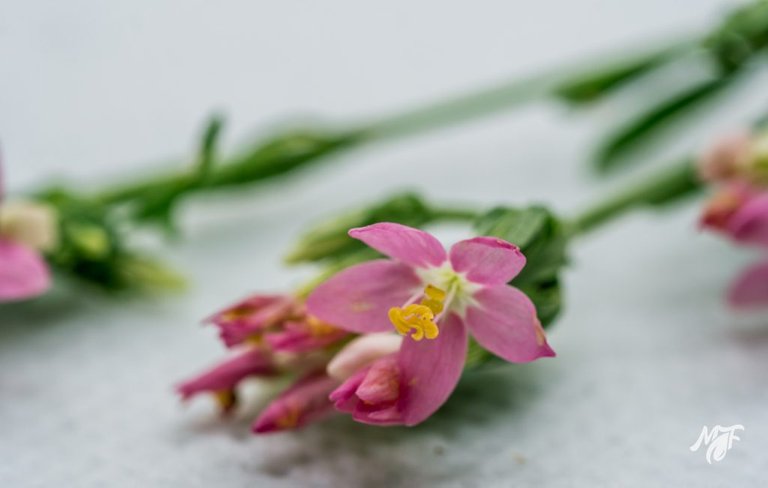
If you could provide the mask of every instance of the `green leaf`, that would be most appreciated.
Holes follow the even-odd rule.
[[[526,284],[517,284],[513,281],[514,284],[529,297],[536,307],[538,317],[543,327],[548,328],[558,316],[563,306],[560,279],[554,279],[550,281],[530,282]]]
[[[607,136],[599,146],[594,161],[596,167],[601,173],[617,169],[629,163],[628,154],[642,145],[652,140],[660,132],[689,111],[710,99],[731,83],[732,77],[719,78],[701,83],[682,93],[664,100],[650,109],[640,114],[629,122]]]
[[[748,2],[731,12],[717,29],[704,41],[704,45],[711,53],[723,73],[732,73],[741,69],[768,45],[768,0]]]
[[[497,208],[480,217],[476,223],[475,227],[479,235],[487,235],[499,237],[518,246],[526,257],[527,265],[515,280],[515,285],[529,282],[536,283],[543,280],[547,281],[553,279],[567,262],[566,256],[567,238],[561,223],[546,207],[537,206],[522,208]]]
[[[548,210],[543,207],[534,206],[522,209],[501,207],[494,209],[483,215],[477,220],[475,227],[480,235],[489,235],[502,238],[516,245],[522,249],[530,244],[538,235],[547,224],[551,216]]]
[[[210,174],[215,162],[216,150],[224,122],[222,117],[218,115],[214,115],[209,120],[203,133],[199,150],[196,179],[199,183],[206,180]]]
[[[575,76],[563,83],[554,90],[554,95],[570,103],[589,103],[606,96],[622,86],[633,81],[673,59],[692,46],[692,42],[688,41],[681,44],[631,56],[624,56],[621,60],[608,65],[602,66],[583,74]]]
[[[567,250],[568,238],[562,224],[547,208],[537,206],[522,208],[508,208],[502,207],[494,209],[479,218],[476,223],[477,234],[495,236],[519,246],[527,260],[527,264],[520,274],[512,280],[511,284],[517,287],[527,294],[536,307],[539,318],[544,326],[551,324],[559,313],[562,305],[559,275],[567,263]]]

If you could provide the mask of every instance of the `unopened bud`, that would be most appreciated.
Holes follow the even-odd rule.
[[[390,333],[376,333],[364,335],[355,339],[345,346],[329,363],[326,370],[329,376],[338,380],[343,381],[350,377],[356,372],[380,358],[398,351],[402,342],[402,336]]]
[[[0,234],[16,242],[40,251],[51,251],[58,245],[58,223],[57,214],[54,208],[48,205],[29,201],[15,201],[0,205]]]

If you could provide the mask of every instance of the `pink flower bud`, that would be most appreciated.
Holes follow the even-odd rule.
[[[720,139],[699,158],[698,163],[699,176],[705,181],[712,182],[721,182],[731,180],[746,170],[750,163],[752,155],[752,135],[747,131],[740,131],[726,136]]]
[[[402,343],[402,337],[391,333],[375,333],[361,336],[353,340],[342,349],[329,363],[327,367],[328,375],[340,381],[344,381],[360,370],[382,357],[398,351]]]
[[[205,321],[219,327],[220,337],[228,348],[249,341],[259,341],[264,331],[285,321],[292,320],[301,313],[302,306],[293,295],[253,295],[215,314]]]
[[[215,395],[223,411],[227,411],[235,406],[235,400],[234,391],[236,387],[243,379],[253,376],[274,376],[277,372],[271,359],[260,350],[255,348],[248,348],[244,352],[234,355],[211,369],[202,373],[197,376],[178,385],[177,390],[184,400],[203,392],[211,393]]]
[[[333,412],[333,406],[327,396],[338,386],[338,382],[320,371],[304,377],[282,393],[270,403],[253,424],[253,431],[260,434],[300,428],[312,422],[320,420]]]

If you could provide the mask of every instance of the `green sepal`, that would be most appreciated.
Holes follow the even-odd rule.
[[[678,94],[665,99],[633,118],[627,123],[607,135],[599,145],[594,158],[594,166],[600,173],[615,170],[631,162],[630,155],[652,141],[659,135],[696,108],[711,100],[735,80],[730,75],[697,84]]]
[[[293,264],[305,262],[332,261],[344,261],[346,257],[354,255],[367,248],[363,243],[348,236],[348,231],[353,228],[369,225],[379,222],[394,222],[414,227],[420,227],[430,222],[433,216],[429,207],[418,195],[411,193],[400,193],[364,209],[360,209],[319,223],[302,236],[294,247],[285,258],[286,262]]]

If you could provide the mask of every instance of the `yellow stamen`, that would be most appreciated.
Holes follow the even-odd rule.
[[[294,405],[288,405],[285,410],[275,421],[277,426],[282,429],[288,429],[295,428],[298,424],[300,419],[301,413],[301,409]]]
[[[424,291],[424,297],[419,304],[411,304],[404,307],[394,307],[390,309],[388,314],[390,321],[400,335],[410,335],[413,340],[420,341],[425,337],[428,339],[435,339],[439,334],[439,328],[434,318],[444,310],[444,301],[446,297],[446,293],[442,290],[429,284]]]
[[[316,337],[328,335],[333,334],[339,331],[337,327],[322,321],[314,316],[309,315],[306,320],[305,323],[307,326],[311,335]]]
[[[256,309],[249,305],[245,305],[233,308],[224,312],[220,315],[219,320],[226,322],[231,322],[247,318],[253,313],[254,313]]]
[[[221,413],[227,413],[233,409],[236,405],[237,401],[237,396],[233,390],[219,390],[212,393],[214,397],[219,406]]]
[[[443,302],[446,297],[446,292],[432,285],[428,285],[424,291],[425,296],[431,299],[439,302]]]

